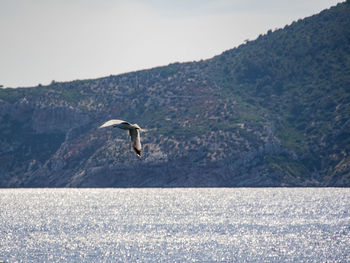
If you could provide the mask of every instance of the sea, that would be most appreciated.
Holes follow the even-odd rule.
[[[350,188],[206,188],[86,189],[64,189],[0,189],[0,262],[318,262],[350,262]]]

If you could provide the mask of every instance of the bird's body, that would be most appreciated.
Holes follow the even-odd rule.
[[[128,130],[129,130],[129,134],[131,138],[132,145],[134,150],[139,157],[141,157],[141,149],[140,134],[141,128],[136,124],[132,124],[128,122],[121,120],[109,120],[99,127],[99,128],[103,128],[112,126],[113,128],[117,127],[121,129]]]

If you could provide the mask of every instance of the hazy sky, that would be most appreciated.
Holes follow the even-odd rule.
[[[67,81],[77,79],[94,78],[165,65],[171,63],[206,59],[239,45],[247,39],[253,40],[260,34],[264,34],[270,29],[280,28],[300,18],[312,15],[343,1],[329,0],[175,0],[35,0],[0,0],[0,83],[6,87],[30,86],[49,83],[53,80],[58,81]]]

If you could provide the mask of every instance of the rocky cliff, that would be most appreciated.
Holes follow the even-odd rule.
[[[0,89],[0,187],[196,187],[215,186],[219,187],[246,186],[350,186],[350,4],[342,3],[317,15],[301,20],[283,28],[260,36],[256,39],[208,60],[188,63],[176,63],[162,67],[92,80],[81,80],[63,83],[53,82],[49,85],[30,88]],[[139,158],[132,152],[127,132],[117,129],[98,129],[99,125],[112,118],[125,119],[149,130],[142,134],[143,156]]]

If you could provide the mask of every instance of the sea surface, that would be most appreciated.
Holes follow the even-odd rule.
[[[350,262],[350,188],[195,188],[179,189],[0,189],[0,262]]]

